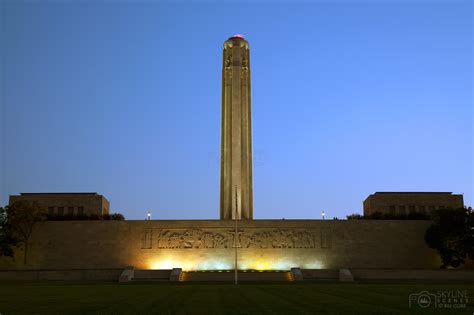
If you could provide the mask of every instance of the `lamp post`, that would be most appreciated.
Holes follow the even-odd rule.
[[[237,217],[238,212],[237,211],[238,203],[237,186],[235,186],[235,212],[234,216],[235,224],[234,246],[235,250],[235,265],[234,263],[235,271],[235,277],[234,275],[235,285],[239,284],[238,283],[238,270],[237,251],[237,238],[238,234]]]
[[[323,210],[321,214],[322,216],[323,221],[325,218],[325,211]]]
[[[148,211],[147,216],[147,220],[150,220],[151,219],[151,215],[150,211]]]

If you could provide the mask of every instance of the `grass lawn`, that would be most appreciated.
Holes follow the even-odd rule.
[[[188,283],[140,283],[122,284],[107,282],[6,282],[0,282],[0,315],[25,313],[48,314],[138,314],[156,313],[171,314],[312,314],[318,313],[332,314],[474,314],[474,283],[392,282],[352,283],[325,282],[278,284],[263,284],[247,283],[236,286],[232,284]],[[465,309],[408,308],[408,297],[410,293],[415,293],[425,290],[435,293],[439,290],[467,290],[471,300]]]

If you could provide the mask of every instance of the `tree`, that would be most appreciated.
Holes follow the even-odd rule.
[[[348,215],[345,217],[349,220],[357,220],[362,219],[365,217],[362,215],[357,213],[353,213],[353,214]]]
[[[4,208],[0,207],[0,256],[13,257],[14,253],[13,249],[17,244],[17,240],[14,236],[10,222],[7,217],[8,207]]]
[[[23,247],[24,255],[24,264],[26,265],[27,261],[28,247],[29,240],[31,236],[36,223],[45,219],[45,213],[38,203],[26,201],[18,201],[4,208],[2,214],[2,229],[5,225],[5,253],[9,256],[13,256],[13,246],[19,247]]]
[[[109,220],[125,220],[125,217],[120,213],[113,213],[109,215],[103,215],[103,219],[106,220],[106,219]]]
[[[429,247],[437,250],[440,255],[442,262],[441,268],[451,267],[455,268],[465,263],[466,259],[474,259],[474,214],[471,207],[467,208],[454,209],[440,209],[435,212],[433,218],[434,222],[427,230],[425,234],[425,240]]]
[[[377,212],[372,213],[367,215],[363,215],[355,213],[350,215],[346,216],[348,220],[360,219],[369,220],[429,220],[431,219],[430,215],[424,213],[416,212],[411,213],[407,214],[397,214]]]

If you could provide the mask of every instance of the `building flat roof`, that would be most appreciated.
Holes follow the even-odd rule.
[[[375,192],[375,194],[452,194],[452,192]]]
[[[20,195],[49,195],[66,194],[75,194],[88,195],[92,194],[94,195],[98,195],[98,193],[94,192],[44,192],[40,193],[20,193]]]

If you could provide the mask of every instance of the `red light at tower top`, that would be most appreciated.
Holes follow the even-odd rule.
[[[244,36],[241,34],[236,34],[231,37],[238,38],[244,39]]]

